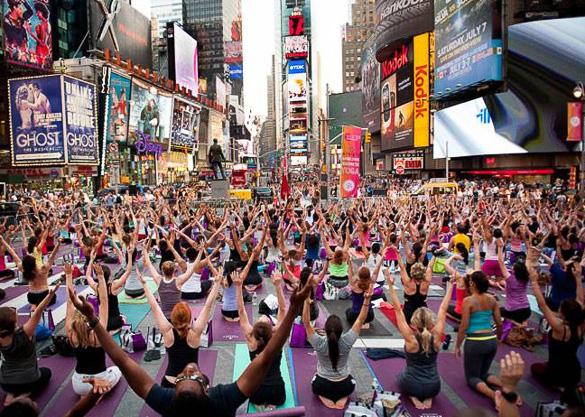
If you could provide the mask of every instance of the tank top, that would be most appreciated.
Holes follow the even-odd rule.
[[[410,295],[404,293],[405,303],[404,308],[409,310],[414,311],[420,307],[426,307],[426,301],[427,295],[421,293],[420,291],[421,283],[416,283],[416,292]]]
[[[190,278],[186,281],[181,289],[182,293],[201,293],[201,274],[194,271]],[[187,269],[192,267],[193,263],[187,263]]]
[[[36,345],[35,341],[28,338],[21,327],[14,332],[12,343],[6,346],[0,346],[0,351],[2,359],[2,363],[0,369],[0,383],[7,384],[25,384],[37,381],[41,376],[38,367],[38,362],[36,352]]]
[[[174,342],[172,346],[166,349],[168,356],[168,364],[165,373],[166,376],[176,377],[189,363],[198,363],[198,354],[199,348],[193,348],[187,343],[187,338],[181,339],[177,331],[173,327]]]
[[[106,357],[104,349],[101,347],[89,347],[83,348],[79,347],[75,349],[75,354],[77,361],[75,371],[76,373],[84,375],[95,375],[104,372],[106,369]]]
[[[166,278],[163,278],[160,283],[158,290],[160,301],[160,305],[162,310],[165,317],[170,318],[172,310],[177,303],[181,301],[181,293],[177,286],[174,277],[170,282],[166,282]]]
[[[579,382],[581,374],[581,367],[577,355],[577,351],[582,342],[582,339],[572,334],[568,341],[564,341],[566,334],[566,325],[565,327],[562,340],[558,340],[552,337],[552,329],[549,333],[549,339],[548,347],[549,353],[548,368],[553,375],[553,383],[558,384],[564,387],[569,387],[573,386]]]
[[[269,246],[268,249],[267,257],[266,258],[266,262],[270,263],[275,262],[279,262],[280,260],[280,250],[275,246]]]
[[[280,368],[281,361],[282,355],[282,350],[280,350],[278,354],[273,361],[271,366],[263,381],[262,386],[270,386],[279,385],[283,384],[283,380],[281,375]],[[256,351],[252,351],[254,352],[249,352],[251,361],[255,359],[254,358],[260,354]]]
[[[4,253],[0,253],[0,271],[2,271],[6,270],[6,260]]]
[[[111,284],[107,284],[108,304],[108,321],[110,322],[116,320],[116,323],[121,315],[119,308],[119,304],[117,295],[112,294]]]
[[[510,241],[511,251],[516,252],[522,252],[522,243],[523,243],[521,239],[515,236],[513,237],[512,237]]]
[[[329,266],[329,272],[332,277],[336,278],[336,277],[340,278],[347,277],[348,275],[348,263],[345,261],[340,264],[330,263]]]
[[[236,289],[234,285],[224,289],[223,296],[223,305],[222,309],[225,311],[237,311],[238,309],[236,295]]]
[[[364,293],[359,293],[352,291],[351,295],[352,305],[352,311],[354,314],[358,314],[361,310],[364,300]],[[368,315],[369,313],[370,315],[370,311],[374,312],[370,303]]]
[[[493,314],[492,310],[483,310],[479,311],[471,312],[468,328],[466,332],[469,335],[479,331],[483,331],[492,329],[493,324]]]
[[[505,308],[509,311],[513,311],[521,309],[529,308],[530,304],[527,295],[527,287],[529,281],[523,282],[518,280],[512,272],[506,283],[506,293]]]
[[[494,238],[492,238],[492,241],[488,243],[486,241],[486,253],[485,260],[496,261],[498,260],[497,249],[497,247],[496,242]]]
[[[455,288],[456,293],[456,297],[455,312],[459,314],[463,313],[462,312],[462,305],[467,293],[467,291],[464,287],[464,289]]]
[[[403,375],[410,381],[421,384],[440,383],[440,379],[437,370],[437,360],[438,352],[435,351],[434,346],[434,336],[431,336],[430,343],[431,350],[428,354],[424,352],[422,344],[422,338],[420,334],[416,334],[416,338],[419,345],[419,352],[411,353],[405,351],[406,359],[406,367]]]

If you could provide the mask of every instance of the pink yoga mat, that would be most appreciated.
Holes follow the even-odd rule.
[[[398,381],[398,377],[405,367],[406,363],[404,359],[400,358],[387,359],[374,361],[364,355],[364,359],[380,383],[384,390],[389,391],[400,392]],[[409,399],[402,395],[401,399],[403,404],[413,417],[421,417],[429,414],[438,417],[450,417],[456,414],[457,409],[443,393],[439,393],[439,395],[434,398],[431,410],[417,410]]]
[[[211,385],[213,385],[214,374],[218,355],[218,350],[210,350],[204,349],[199,351],[199,365],[203,373],[208,376]],[[168,363],[168,358],[166,354],[161,362],[160,367],[155,380],[158,384],[162,379]],[[148,405],[144,405],[138,417],[157,417],[160,415],[152,410]]]
[[[311,382],[316,371],[317,364],[317,360],[313,350],[300,348],[301,349],[291,349],[293,358],[292,363],[294,374],[294,380],[297,392],[297,403],[305,407],[306,411],[306,416],[325,417],[343,417],[344,410],[333,410],[324,406],[317,396],[314,395],[312,391]]]

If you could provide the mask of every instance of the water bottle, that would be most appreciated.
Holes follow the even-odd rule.
[[[257,304],[257,300],[258,300],[256,292],[253,292],[252,295],[252,303],[255,307]]]

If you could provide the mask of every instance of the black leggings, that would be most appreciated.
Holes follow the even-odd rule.
[[[515,321],[513,322],[522,323],[529,319],[532,313],[530,308],[526,308],[510,311],[506,310],[505,308],[501,307],[500,309],[502,317],[508,319]]]
[[[351,324],[353,325],[359,315],[360,311],[356,312],[351,308],[348,308],[345,313],[347,321]],[[371,323],[374,319],[374,312],[372,307],[371,306],[368,310],[367,316],[364,322],[365,323]]]
[[[208,280],[206,281],[202,281],[201,284],[201,292],[181,292],[181,299],[186,300],[196,300],[201,299],[206,297],[208,292],[212,286],[212,281]]]
[[[356,382],[350,374],[346,379],[339,381],[331,381],[316,375],[315,376],[312,381],[312,390],[315,395],[323,397],[334,402],[336,402],[343,398],[348,397],[355,390]]]
[[[491,339],[485,340],[470,340],[469,338],[465,340],[464,349],[464,367],[467,383],[471,388],[476,389],[477,385],[483,382],[486,383],[489,376],[489,370],[497,352],[497,340],[495,336]],[[478,337],[486,337],[490,334],[483,334],[483,336],[475,336]]]
[[[48,288],[47,290],[39,292],[30,292],[30,290],[27,294],[27,299],[29,303],[29,304],[37,306],[42,302],[49,293],[49,292]],[[56,294],[55,294],[48,304],[50,306],[55,304],[56,302]]]
[[[4,269],[6,270],[0,271],[0,279],[11,279],[15,277],[15,273],[13,270],[9,269]]]
[[[0,385],[4,391],[13,395],[18,396],[24,394],[29,393],[34,396],[41,392],[49,383],[50,379],[52,375],[51,370],[47,368],[43,367],[39,368],[40,374],[40,378],[36,381],[31,383],[21,384],[0,384]]]
[[[270,385],[262,385],[250,398],[250,402],[254,404],[263,405],[272,405],[279,406],[285,403],[286,399],[286,395],[284,382],[280,384]]]

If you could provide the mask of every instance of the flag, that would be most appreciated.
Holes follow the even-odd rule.
[[[288,181],[288,176],[285,174],[283,174],[280,192],[281,199],[285,200],[289,197],[290,193],[290,189]]]
[[[579,102],[569,102],[568,105],[568,130],[567,141],[583,141],[582,135],[583,111],[583,103]]]

